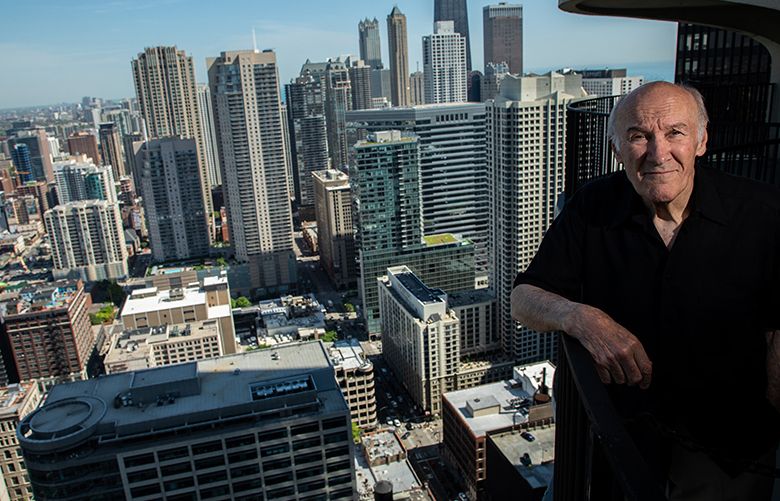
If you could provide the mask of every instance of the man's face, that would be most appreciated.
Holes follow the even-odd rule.
[[[698,120],[696,104],[692,96],[683,90],[668,84],[659,84],[646,87],[635,94],[616,118],[616,132],[619,149],[615,149],[617,159],[623,163],[629,180],[642,199],[649,204],[667,204],[677,201],[687,204],[693,185],[695,157],[705,154],[707,137],[705,130],[700,142],[698,136]]]

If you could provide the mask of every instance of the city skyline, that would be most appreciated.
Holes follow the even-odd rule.
[[[132,97],[134,93],[132,78],[128,70],[131,60],[146,47],[174,45],[193,57],[196,81],[206,83],[206,59],[227,50],[252,49],[252,29],[255,29],[258,49],[274,48],[278,56],[281,82],[286,83],[296,76],[305,60],[320,61],[343,54],[359,55],[358,24],[365,17],[384,20],[395,4],[408,16],[409,72],[422,65],[422,36],[433,30],[433,0],[362,4],[352,0],[333,5],[304,0],[294,12],[282,4],[267,2],[261,8],[242,1],[231,2],[230,8],[202,3],[184,5],[180,0],[158,2],[121,0],[106,4],[90,1],[74,6],[49,1],[32,4],[12,4],[6,10],[7,28],[0,37],[0,50],[11,55],[5,65],[8,73],[16,78],[0,81],[0,109],[29,107],[65,102],[77,102],[85,95],[113,98]],[[647,80],[673,78],[676,24],[672,23],[570,15],[558,10],[556,2],[529,2],[524,4],[525,29],[524,70],[537,72],[564,67],[627,66],[630,73],[646,75]],[[497,2],[472,0],[469,4],[473,67],[479,69],[483,67],[481,7]],[[383,62],[389,63],[386,26],[380,22]],[[233,13],[242,10],[242,26],[236,26]],[[80,29],[62,29],[76,24]],[[56,75],[57,86],[50,85]]]

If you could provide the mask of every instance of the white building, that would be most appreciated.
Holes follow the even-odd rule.
[[[213,110],[210,90],[208,84],[197,84],[197,91],[198,110],[201,124],[203,129],[203,144],[205,148],[205,152],[204,156],[207,163],[207,169],[209,181],[211,187],[222,185],[220,168],[217,151],[217,142],[213,114]]]
[[[334,342],[329,348],[331,359],[335,369],[336,377],[345,399],[349,405],[353,422],[362,428],[374,428],[377,423],[377,408],[375,394],[374,369],[373,365],[366,356],[358,340],[353,338]]]
[[[543,76],[527,77],[508,75],[502,81],[499,95],[487,104],[487,131],[488,143],[487,160],[491,191],[490,218],[491,271],[498,304],[498,318],[504,351],[517,360],[528,361],[553,358],[556,342],[554,335],[534,333],[516,323],[510,316],[510,296],[516,275],[527,268],[535,254],[545,232],[554,219],[564,189],[566,140],[566,106],[572,99],[583,97],[582,76],[575,74],[565,76],[553,72]]]
[[[249,263],[250,280],[254,288],[269,290],[284,289],[296,281],[296,264],[293,249],[293,231],[285,152],[278,72],[275,52],[262,51],[224,51],[218,58],[207,58],[209,81],[212,96],[225,201],[228,215],[231,244],[238,260]]]
[[[232,312],[230,305],[230,292],[226,275],[204,277],[202,282],[181,284],[181,287],[160,288],[153,286],[135,290],[127,297],[120,316],[124,329],[130,330],[211,320],[219,323],[221,352],[229,355],[237,351]]]
[[[59,203],[63,204],[71,202],[87,200],[105,200],[113,203],[117,201],[116,190],[114,185],[115,181],[111,166],[98,166],[85,155],[80,155],[76,157],[72,157],[67,160],[54,162],[53,167],[57,190],[57,195]]]
[[[120,213],[117,204],[102,200],[87,200],[58,205],[44,214],[46,231],[50,239],[54,267],[52,271],[55,279],[66,278],[80,278],[86,281],[123,278],[128,274],[126,246]]]
[[[467,98],[466,41],[464,37],[454,31],[454,21],[439,21],[434,23],[434,34],[423,37],[423,58],[425,87],[424,92],[426,103],[466,102]]]
[[[460,321],[447,306],[447,296],[442,290],[429,288],[406,266],[387,268],[387,275],[379,278],[379,299],[383,338],[383,356],[419,407],[430,414],[439,414],[441,394],[456,388],[459,363]]]
[[[587,94],[600,97],[624,95],[641,86],[644,82],[644,76],[628,76],[626,69],[604,69],[602,70],[586,70],[578,71],[582,76],[582,85]]]

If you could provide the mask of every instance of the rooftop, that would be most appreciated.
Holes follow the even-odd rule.
[[[361,346],[358,340],[354,338],[343,340],[339,340],[333,343],[330,347],[330,352],[332,360],[334,366],[343,368],[346,370],[353,370],[362,367],[370,367],[371,363],[367,359]]]
[[[19,411],[19,406],[22,405],[27,394],[37,382],[29,382],[8,385],[10,386],[0,387],[0,419],[13,416],[17,416]]]
[[[456,292],[448,294],[448,303],[451,308],[490,302],[495,300],[494,295],[487,289],[481,289],[477,290],[472,290]]]
[[[533,397],[520,387],[513,387],[508,380],[442,394],[443,399],[451,404],[475,436],[479,437],[493,431],[510,428],[516,423],[522,423],[528,420],[527,416],[520,415],[510,402]],[[497,412],[473,415],[467,407],[484,409],[486,407],[479,404],[488,401],[494,405],[498,405]]]
[[[185,287],[161,290],[156,287],[150,287],[134,290],[127,299],[121,312],[121,316],[135,315],[142,313],[207,304],[206,290],[198,284],[191,285]],[[209,318],[220,318],[231,314],[230,305],[221,305],[208,308]],[[226,281],[226,277],[205,277],[204,282],[205,287]]]
[[[410,271],[397,273],[394,274],[398,281],[422,303],[440,303],[445,301],[441,296],[443,294],[441,290],[428,288],[415,274]]]
[[[196,422],[271,410],[297,402],[319,402],[321,413],[347,411],[347,406],[336,383],[328,354],[321,342],[313,342],[275,349],[263,350],[133,372],[114,374],[93,379],[54,386],[49,393],[46,404],[25,422],[30,426],[24,446],[49,448],[81,441],[94,434],[126,436],[147,432],[152,429],[189,426]],[[307,383],[301,386],[297,383],[303,380]],[[77,432],[68,432],[73,428],[79,428]]]
[[[536,439],[530,442],[522,437],[520,431],[514,431],[493,435],[490,438],[501,452],[515,467],[532,488],[541,488],[548,485],[552,482],[553,470],[555,435],[555,425],[543,428],[536,428],[529,431]],[[525,464],[522,459],[526,453],[530,459],[530,464]]]
[[[29,313],[37,311],[42,311],[67,308],[70,303],[77,295],[82,288],[81,282],[65,281],[61,281],[50,284],[43,284],[35,285],[21,289],[17,294],[10,294],[9,299],[5,302],[4,307],[5,311],[2,315],[8,315]]]

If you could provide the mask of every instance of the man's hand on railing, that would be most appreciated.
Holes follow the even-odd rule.
[[[512,317],[530,328],[541,332],[561,330],[580,341],[593,358],[601,381],[607,384],[614,381],[619,384],[639,385],[643,389],[649,388],[652,376],[652,364],[639,340],[631,333],[599,309],[579,303],[573,302],[559,295],[528,284],[519,284],[513,291],[511,295]]]
[[[651,383],[652,373],[652,364],[639,340],[630,332],[601,310],[587,305],[577,303],[570,313],[564,320],[564,330],[571,336],[580,341],[592,357],[601,381],[606,384],[613,382],[620,384],[637,385],[646,390]]]

